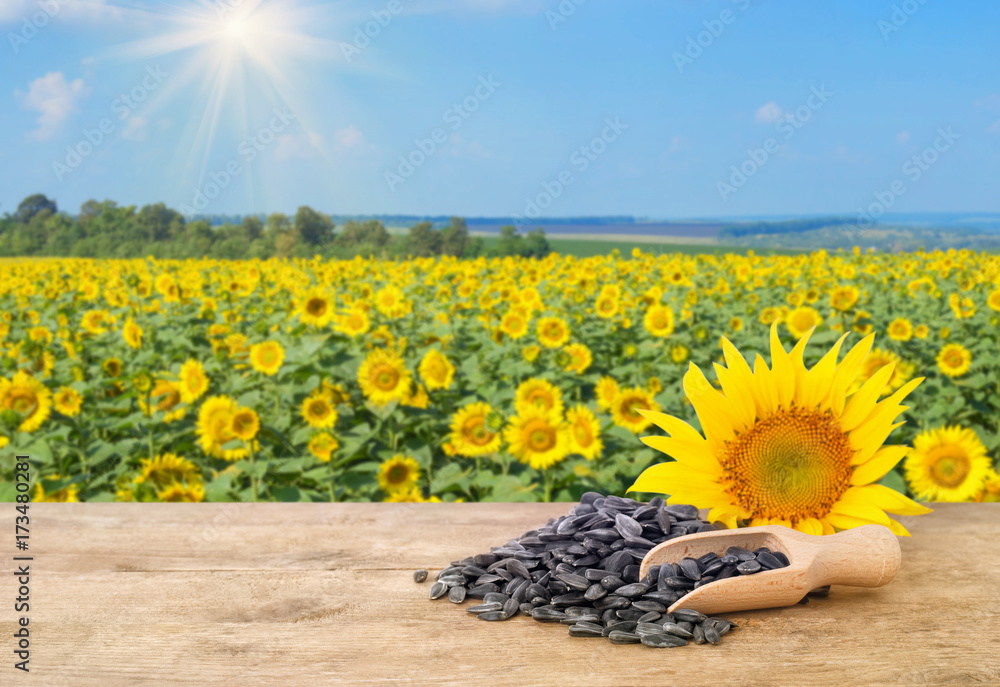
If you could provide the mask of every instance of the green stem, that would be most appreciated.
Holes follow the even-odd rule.
[[[550,475],[548,470],[543,470],[542,474],[544,483],[544,502],[549,503],[551,500],[551,493],[552,487]]]
[[[329,461],[329,485],[330,501],[331,503],[336,502],[335,484],[334,461],[331,455],[331,459]]]
[[[249,460],[251,467],[251,476],[252,498],[252,502],[257,502],[258,492],[258,486],[257,479],[255,475],[255,457],[252,442],[253,440],[246,442],[249,454]]]

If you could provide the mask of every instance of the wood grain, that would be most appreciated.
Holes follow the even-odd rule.
[[[901,519],[915,536],[901,539],[902,567],[893,583],[878,589],[834,587],[830,597],[790,608],[728,614],[741,625],[720,644],[656,650],[641,646],[615,646],[604,640],[569,638],[564,627],[542,624],[520,617],[504,623],[484,623],[445,600],[427,601],[428,584],[414,584],[410,573],[421,566],[435,572],[449,561],[486,550],[567,511],[566,504],[32,504],[31,675],[12,669],[9,638],[14,630],[13,584],[4,583],[0,627],[4,659],[2,684],[115,687],[121,685],[582,685],[962,685],[1000,685],[1000,504],[936,504],[932,515]],[[0,570],[11,581],[12,560],[5,551]]]

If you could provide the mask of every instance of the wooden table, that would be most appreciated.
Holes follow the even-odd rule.
[[[565,628],[520,617],[500,623],[485,623],[445,600],[427,601],[429,583],[415,584],[410,573],[421,566],[435,572],[451,560],[484,551],[569,510],[567,504],[35,504],[31,505],[31,674],[12,669],[13,597],[12,536],[4,536],[0,625],[3,685],[113,686],[122,685],[543,685],[904,685],[1000,684],[1000,504],[939,504],[931,515],[901,519],[915,536],[901,539],[904,563],[896,580],[880,590],[834,587],[830,597],[792,608],[731,614],[740,625],[721,644],[665,649],[613,645],[606,640],[569,638]]]

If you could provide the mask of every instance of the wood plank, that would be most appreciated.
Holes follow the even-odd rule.
[[[602,684],[767,685],[1000,684],[1000,596],[996,591],[1000,577],[1000,504],[937,504],[932,515],[902,519],[915,537],[901,539],[903,562],[897,580],[879,590],[835,587],[830,597],[801,606],[728,615],[742,625],[717,646],[690,646],[668,651],[567,637],[565,628],[518,618],[502,623],[483,623],[445,600],[427,601],[428,584],[414,584],[410,572],[420,566],[435,571],[448,561],[485,550],[568,510],[565,504],[243,504],[235,508],[223,504],[33,504],[32,681],[35,685],[187,685]],[[0,616],[0,633],[9,638],[14,628],[10,604]],[[204,534],[205,524],[218,517],[217,531]],[[6,555],[0,569],[10,571],[12,561]]]

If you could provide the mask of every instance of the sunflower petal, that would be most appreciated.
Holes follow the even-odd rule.
[[[818,406],[823,399],[828,397],[835,374],[840,350],[849,333],[844,333],[828,352],[799,381],[797,391],[797,403],[803,407],[810,408]]]
[[[831,409],[835,415],[839,415],[843,412],[848,390],[856,379],[863,363],[874,343],[875,335],[870,333],[858,343],[847,353],[835,372],[829,395],[821,404],[821,409]]]
[[[853,502],[841,500],[833,504],[831,508],[830,514],[843,515],[860,519],[888,526],[888,517],[882,509],[865,502]]]
[[[843,530],[870,524],[884,524],[881,522],[876,522],[869,519],[848,515],[831,512],[827,514],[826,519],[833,527]]]
[[[932,512],[932,510],[914,501],[902,494],[886,486],[877,484],[871,484],[851,489],[863,493],[866,500],[870,503],[890,513],[901,515],[918,515]]]
[[[679,480],[676,479],[678,472],[683,472],[682,466],[676,462],[667,462],[653,465],[645,469],[626,492],[637,491],[655,493],[670,494]]]
[[[639,414],[649,420],[669,434],[672,437],[690,441],[704,440],[704,438],[694,427],[680,419],[661,412],[644,409],[635,409]]]
[[[658,436],[650,436],[639,439],[645,444],[674,458],[678,462],[701,473],[705,473],[715,478],[721,477],[723,473],[722,467],[712,454],[708,447],[708,442],[699,438],[699,442],[691,442],[670,437]]]
[[[878,399],[892,375],[895,368],[895,363],[889,363],[881,368],[866,381],[858,391],[853,394],[847,404],[840,421],[843,431],[849,432],[864,421],[876,406]]]
[[[850,482],[852,486],[862,486],[879,480],[904,458],[911,449],[907,446],[885,446],[880,449],[866,462],[854,468]]]
[[[888,527],[892,532],[898,536],[911,536],[910,532],[900,523],[890,518]]]
[[[823,524],[816,518],[811,517],[799,520],[795,525],[795,529],[804,533],[814,535],[823,535]]]

